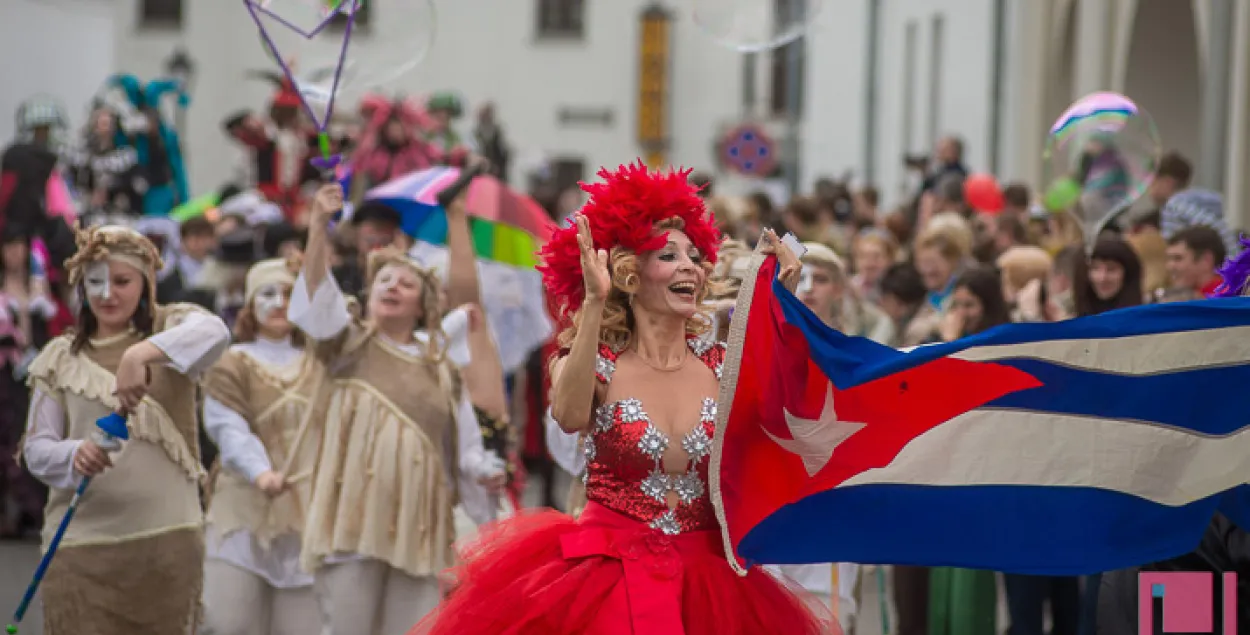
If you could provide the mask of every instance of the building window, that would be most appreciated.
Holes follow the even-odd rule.
[[[356,15],[353,29],[368,28],[371,23],[372,8],[375,0],[356,0],[359,4],[356,9]],[[347,14],[339,10],[335,15],[330,23],[329,28],[340,31],[345,29],[347,22]],[[343,0],[344,3],[351,3],[353,0]]]
[[[181,27],[183,18],[183,0],[140,0],[140,26],[147,27]]]
[[[584,37],[584,0],[538,0],[537,22],[538,36],[542,38],[572,38],[579,39]]]
[[[802,117],[802,107],[804,96],[804,86],[806,43],[806,37],[801,37],[772,51],[772,74],[771,111],[774,116],[785,116],[792,115],[796,118]],[[793,0],[774,0],[774,12],[776,24],[786,24],[801,23],[805,21],[806,3]]]

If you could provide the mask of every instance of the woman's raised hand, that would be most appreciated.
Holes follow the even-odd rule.
[[[611,287],[610,273],[608,267],[608,251],[601,249],[595,251],[592,235],[585,216],[577,213],[576,220],[578,231],[578,239],[581,255],[581,263],[587,300],[601,301],[605,299]]]
[[[778,272],[777,279],[788,290],[793,294],[796,290],[801,276],[802,264],[798,257],[776,234],[772,229],[765,231],[761,238],[760,253],[776,255],[778,262]]]

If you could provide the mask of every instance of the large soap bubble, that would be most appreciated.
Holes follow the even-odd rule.
[[[262,9],[258,13],[262,27],[285,62],[291,62],[297,89],[315,111],[328,108],[332,96],[336,101],[353,100],[370,91],[402,92],[401,81],[426,58],[433,46],[437,27],[433,0],[395,0],[375,6],[375,0],[248,0]],[[346,50],[343,43],[347,35],[347,17],[355,16]]]
[[[822,5],[822,0],[693,0],[693,16],[695,24],[719,43],[742,52],[757,52],[772,49],[792,42],[805,34],[819,13]]]
[[[1077,101],[1060,116],[1050,130],[1044,155],[1046,188],[1043,201],[1045,207],[1052,212],[1071,211],[1081,223],[1087,242],[1092,243],[1102,229],[1143,195],[1153,179],[1161,151],[1161,145],[1157,130],[1149,114],[1126,96],[1100,91]]]

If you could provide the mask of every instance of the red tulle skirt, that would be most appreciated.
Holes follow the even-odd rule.
[[[438,609],[410,631],[409,635],[812,635],[838,632],[831,615],[817,616],[805,600],[764,571],[755,568],[745,577],[738,576],[727,563],[718,531],[702,531],[667,537],[639,522],[591,502],[578,521],[554,511],[524,514],[484,529],[480,536],[462,549],[463,564],[451,572],[454,590]]]

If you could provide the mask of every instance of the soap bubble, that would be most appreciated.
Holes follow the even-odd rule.
[[[332,96],[335,108],[355,108],[355,100],[369,91],[402,92],[395,84],[424,61],[433,46],[437,25],[433,0],[394,0],[375,7],[374,0],[249,0],[254,6],[262,26],[262,40],[267,32],[277,51],[291,66],[297,89],[320,118],[329,109]],[[353,15],[350,37],[344,56],[344,41],[347,36],[347,23]],[[264,48],[272,53],[267,42]]]
[[[779,47],[794,41],[804,35],[820,12],[823,0],[694,0],[693,16],[695,24],[719,43],[741,52],[759,52]]]
[[[1042,203],[1051,212],[1071,211],[1081,223],[1087,242],[1096,240],[1098,232],[1143,195],[1153,179],[1161,151],[1161,143],[1153,121],[1147,112],[1125,96],[1105,91],[1089,95],[1077,101],[1058,118],[1050,130],[1044,154],[1046,187]]]

